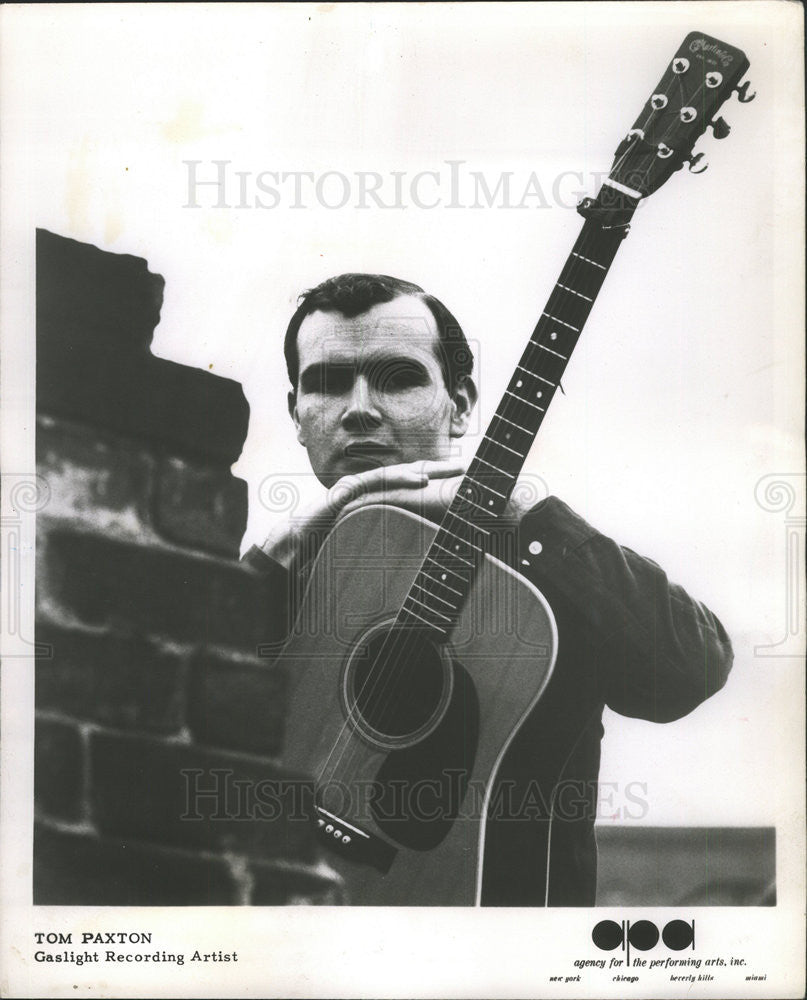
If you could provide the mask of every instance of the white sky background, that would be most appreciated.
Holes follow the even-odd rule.
[[[766,511],[755,499],[755,486],[765,474],[801,472],[802,314],[801,284],[801,52],[791,44],[794,5],[760,2],[747,4],[291,5],[283,7],[41,6],[10,13],[28,22],[6,62],[6,140],[13,143],[29,222],[115,252],[142,255],[167,282],[154,353],[242,381],[252,409],[250,435],[236,472],[251,483],[250,541],[259,539],[272,517],[256,501],[258,485],[268,474],[312,482],[286,413],[282,336],[300,290],[347,269],[385,272],[413,280],[444,300],[477,346],[482,433],[583,221],[572,210],[581,194],[595,194],[594,172],[608,171],[614,151],[688,30],[700,29],[746,51],[756,102],[723,108],[733,133],[725,141],[699,140],[711,168],[700,177],[681,172],[639,209],[592,316],[526,469],[606,534],[652,558],[720,615],[736,643],[736,667],[726,690],[680,723],[657,726],[608,714],[602,780],[647,782],[650,808],[643,822],[655,824],[768,824],[779,816],[800,777],[781,762],[796,753],[802,705],[796,660],[754,656],[754,647],[779,642],[786,628],[785,514]],[[234,171],[247,171],[247,197],[260,195],[254,177],[262,171],[341,171],[353,187],[348,206],[330,210],[320,206],[310,184],[303,187],[304,208],[293,210],[293,184],[286,182],[279,208],[212,208],[214,190],[199,188],[199,209],[189,209],[186,160],[203,160],[199,176],[213,177],[212,160],[230,160],[229,205],[240,201]],[[494,181],[509,170],[515,204],[534,169],[549,206],[532,197],[524,209],[417,207],[407,192],[417,171],[440,171],[440,190],[424,179],[422,197],[449,199],[449,159]],[[392,200],[391,171],[404,171],[405,210],[357,207],[357,169],[383,174],[382,199]],[[329,201],[342,189],[323,188]]]

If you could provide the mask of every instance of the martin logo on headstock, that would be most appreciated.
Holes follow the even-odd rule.
[[[693,53],[703,53],[706,55],[710,55],[721,62],[723,66],[727,66],[734,60],[734,54],[725,49],[720,49],[719,44],[713,40],[701,36],[692,40],[689,45],[689,51]]]

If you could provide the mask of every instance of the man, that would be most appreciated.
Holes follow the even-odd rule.
[[[497,795],[487,823],[482,902],[488,905],[594,905],[596,884],[595,820],[603,705],[625,715],[664,723],[682,717],[724,685],[732,661],[731,644],[716,617],[667,579],[660,567],[599,534],[558,499],[551,496],[527,512],[509,504],[497,542],[510,533],[510,562],[547,597],[558,626],[558,658],[546,691],[509,747],[496,778],[500,789],[507,789],[507,804]],[[473,360],[460,326],[446,308],[416,285],[381,275],[346,274],[328,280],[303,296],[286,332],[285,352],[291,385],[288,410],[317,477],[329,492],[291,528],[281,526],[244,558],[261,571],[278,573],[278,563],[296,580],[304,575],[323,533],[338,517],[367,503],[393,503],[439,522],[461,480],[463,469],[451,456],[451,442],[465,434],[477,394],[471,375]]]

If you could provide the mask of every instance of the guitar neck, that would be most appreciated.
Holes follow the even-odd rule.
[[[640,198],[621,186],[605,183],[596,201],[587,199],[579,206],[585,222],[454,499],[440,525],[439,530],[398,617],[398,623],[426,629],[437,639],[445,637],[456,623],[485,549],[485,541],[504,512],[513,488],[623,238]]]

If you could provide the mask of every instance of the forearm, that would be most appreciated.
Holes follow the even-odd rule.
[[[732,662],[731,644],[720,622],[708,609],[670,581],[659,566],[602,535],[553,497],[524,516],[519,529],[518,545],[521,570],[526,576],[547,578],[594,638],[596,678],[604,701],[619,713],[662,722],[683,716],[724,685]]]

